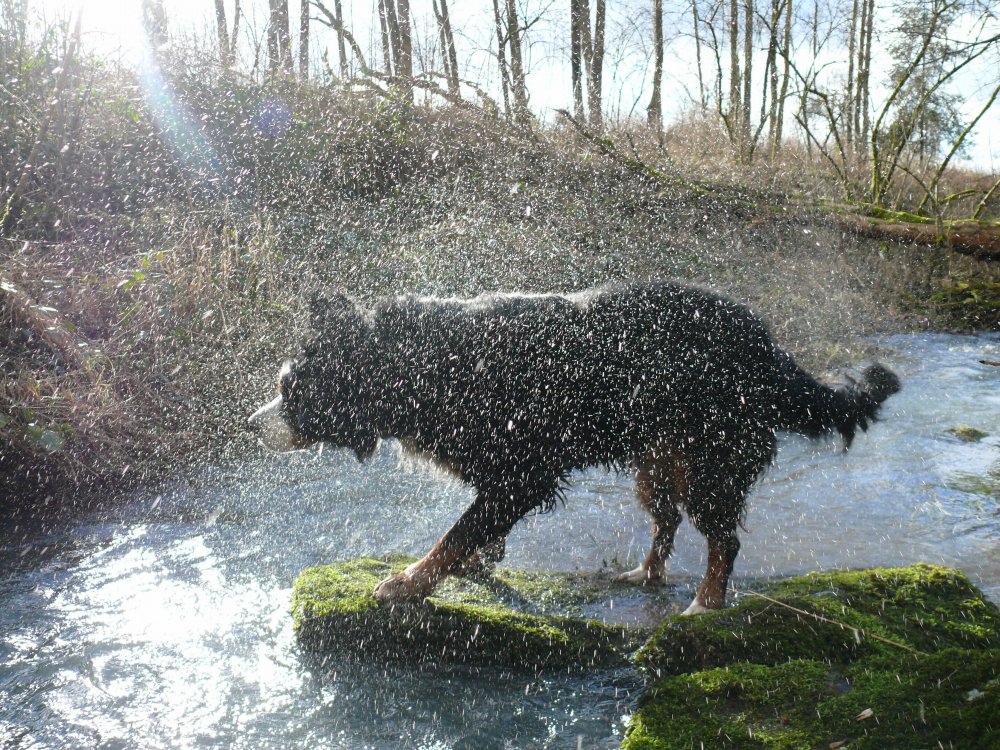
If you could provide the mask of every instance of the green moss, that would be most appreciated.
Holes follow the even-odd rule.
[[[821,749],[843,741],[850,748],[1000,748],[1000,612],[959,572],[938,566],[918,565],[907,568],[812,574],[776,582],[760,589],[767,599],[747,595],[727,610],[691,618],[667,618],[637,655],[637,661],[658,679],[647,692],[631,722],[623,748],[727,748]]]
[[[675,616],[666,619],[637,654],[637,662],[654,675],[676,674],[743,661],[769,665],[800,658],[845,662],[898,649],[886,640],[920,651],[932,651],[951,646],[982,648],[1000,646],[1000,614],[994,604],[988,603],[963,574],[947,568],[920,564],[908,568],[816,573],[772,583],[759,590],[768,598],[744,595],[732,607],[693,618]]]
[[[382,605],[371,594],[382,579],[403,569],[413,558],[397,557],[381,560],[365,558],[303,570],[295,584],[292,603],[294,628],[302,646],[310,652],[368,659],[377,658],[500,666],[514,668],[556,668],[622,663],[645,634],[641,631],[568,616],[564,612],[592,600],[598,595],[593,585],[574,586],[574,577],[500,570],[495,576],[478,580],[450,578],[432,596],[422,603]]]
[[[989,433],[969,425],[963,424],[946,429],[946,432],[965,442],[977,442],[988,436]]]
[[[844,666],[813,660],[797,660],[771,666],[745,663],[662,679],[651,688],[630,724],[622,747],[628,750],[669,750],[706,747],[782,750],[824,748],[840,741],[853,750],[870,750],[960,747],[969,750],[1000,747],[1000,651],[949,649],[929,656],[886,658]]]

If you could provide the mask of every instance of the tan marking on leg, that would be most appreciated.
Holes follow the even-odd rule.
[[[380,601],[391,601],[421,599],[429,595],[440,582],[456,571],[469,556],[468,550],[451,549],[444,546],[440,541],[423,558],[409,566],[402,573],[396,574],[382,581],[375,590],[374,597]]]
[[[618,576],[618,580],[639,584],[663,583],[667,559],[679,519],[675,507],[666,507],[667,502],[674,506],[685,503],[688,487],[685,458],[683,453],[662,444],[649,452],[644,458],[637,462],[636,483],[639,502],[654,518],[651,548],[642,564],[633,570]]]
[[[708,562],[705,576],[699,587],[694,601],[685,614],[716,609],[724,607],[727,586],[732,567],[732,562],[724,542],[708,539]]]

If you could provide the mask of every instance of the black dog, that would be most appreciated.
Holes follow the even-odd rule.
[[[744,307],[707,291],[669,283],[632,283],[568,295],[491,295],[465,300],[408,296],[384,300],[365,311],[342,295],[313,301],[314,337],[280,375],[280,395],[250,418],[273,447],[297,447],[320,441],[353,449],[361,460],[373,452],[380,438],[393,437],[452,471],[479,491],[473,504],[423,559],[380,584],[374,593],[381,601],[426,596],[446,576],[479,566],[484,548],[501,545],[514,524],[530,510],[551,508],[571,471],[597,464],[636,470],[639,499],[654,519],[652,546],[643,564],[622,578],[638,583],[660,581],[683,510],[708,541],[708,568],[688,613],[723,607],[728,580],[740,545],[736,535],[748,490],[775,454],[775,430],[793,431],[812,437],[839,431],[847,445],[876,418],[881,402],[900,388],[898,377],[878,364],[865,371],[862,382],[837,390],[818,383],[773,343],[765,326]]]

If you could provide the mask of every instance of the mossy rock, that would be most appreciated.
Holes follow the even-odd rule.
[[[637,655],[637,661],[657,679],[644,697],[629,726],[623,746],[627,750],[697,748],[763,748],[787,750],[835,747],[860,748],[1000,748],[1000,613],[960,572],[937,566],[917,565],[908,568],[815,574],[774,582],[760,589],[764,597],[745,595],[730,609],[689,618],[668,617]]]
[[[846,662],[900,649],[887,641],[919,651],[934,651],[949,647],[974,648],[1000,647],[1000,613],[960,572],[939,566],[920,564],[907,568],[818,573],[772,582],[758,589],[763,596],[741,595],[732,607],[694,617],[668,617],[636,655],[637,662],[655,676],[677,674],[744,661],[762,664],[775,664],[801,658]]]
[[[965,750],[994,750],[1000,746],[1000,651],[947,650],[921,657],[880,658],[845,666],[812,660],[795,660],[771,666],[743,663],[662,679],[648,692],[627,731],[622,750],[676,750],[702,747],[765,750],[812,750],[816,748],[843,747],[858,750],[961,748]]]
[[[607,594],[608,587],[575,576],[499,569],[491,576],[477,580],[451,577],[423,602],[387,605],[377,602],[371,594],[382,579],[405,568],[414,558],[395,556],[382,560],[365,558],[303,570],[294,586],[292,605],[294,628],[301,646],[314,655],[371,660],[394,660],[531,669],[559,669],[622,664],[648,634],[648,630],[608,624],[579,616],[581,608]]]
[[[962,424],[944,430],[963,442],[978,442],[989,436],[989,433],[970,425]]]

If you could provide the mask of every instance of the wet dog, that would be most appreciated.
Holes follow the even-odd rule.
[[[866,369],[860,381],[836,389],[817,382],[774,344],[765,326],[743,306],[700,288],[662,282],[619,284],[568,295],[495,294],[465,300],[406,296],[391,298],[365,310],[341,294],[312,300],[313,339],[280,371],[279,395],[250,418],[267,444],[281,450],[321,442],[353,450],[361,461],[374,451],[380,439],[392,437],[444,467],[477,489],[477,497],[456,523],[420,561],[378,585],[374,595],[382,601],[425,597],[447,576],[481,566],[485,550],[500,547],[514,524],[530,510],[551,508],[572,471],[599,464],[636,473],[639,500],[653,518],[653,542],[643,563],[621,578],[639,584],[659,583],[683,511],[708,541],[708,566],[688,614],[722,607],[739,546],[737,534],[749,488],[774,457],[776,431],[793,431],[814,438],[838,432],[847,445],[877,417],[881,403],[900,388],[898,377],[879,364]]]

